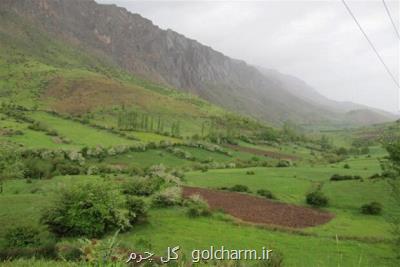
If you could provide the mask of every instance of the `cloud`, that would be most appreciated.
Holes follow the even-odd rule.
[[[393,82],[340,1],[166,1],[146,1],[96,0],[100,3],[113,3],[152,20],[155,24],[165,29],[170,28],[217,50],[231,57],[246,60],[248,63],[278,70],[282,72],[294,75],[304,80],[321,93],[333,99],[356,102],[392,111],[399,110],[399,90]],[[396,36],[381,1],[347,1],[350,7],[393,73],[398,77],[400,55],[399,40]],[[399,21],[399,1],[386,1],[396,22]]]

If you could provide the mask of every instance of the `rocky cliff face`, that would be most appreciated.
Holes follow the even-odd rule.
[[[301,122],[317,122],[335,119],[337,111],[311,102],[297,96],[285,88],[284,84],[272,76],[265,76],[256,68],[247,64],[243,61],[232,59],[212,49],[171,30],[163,30],[156,26],[149,20],[114,5],[101,5],[91,0],[1,0],[0,7],[26,17],[57,38],[61,38],[71,44],[83,47],[90,52],[101,54],[129,72],[140,75],[145,78],[172,86],[184,91],[196,94],[212,102],[234,111],[253,116],[263,120],[278,123],[289,119]]]

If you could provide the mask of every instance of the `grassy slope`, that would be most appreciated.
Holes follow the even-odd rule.
[[[192,219],[187,217],[181,208],[161,210],[151,210],[149,223],[135,228],[131,233],[126,233],[119,236],[120,242],[128,247],[145,250],[149,248],[140,245],[140,240],[147,240],[151,245],[153,251],[160,255],[164,254],[166,247],[179,244],[185,253],[189,254],[192,249],[208,248],[212,243],[215,247],[223,245],[227,248],[238,249],[259,249],[264,246],[269,247],[284,254],[286,266],[359,266],[361,260],[361,266],[396,266],[390,260],[392,256],[390,248],[387,244],[372,244],[354,241],[347,241],[339,239],[338,243],[334,238],[306,236],[276,231],[270,231],[252,226],[238,225],[223,215],[216,214],[210,218],[202,218]],[[36,224],[39,218],[40,211],[50,203],[54,190],[69,184],[85,181],[103,179],[95,176],[77,176],[73,177],[66,176],[55,178],[51,180],[34,181],[30,184],[20,180],[7,182],[5,186],[5,192],[0,198],[0,219],[4,225],[15,225],[28,223],[20,220],[21,217],[30,218],[29,223]],[[1,228],[0,237],[3,233],[6,228]]]

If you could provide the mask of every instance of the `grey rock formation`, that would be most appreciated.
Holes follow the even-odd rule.
[[[137,14],[132,14],[125,9],[112,5],[101,5],[91,0],[1,0],[1,8],[13,11],[28,18],[54,36],[74,45],[83,47],[92,53],[96,53],[106,57],[125,70],[148,79],[171,86],[183,91],[193,93],[230,110],[249,115],[269,122],[280,123],[286,120],[291,120],[302,123],[311,123],[343,120],[342,115],[349,110],[334,104],[320,103],[301,96],[290,88],[294,84],[285,82],[277,75],[261,73],[257,68],[249,65],[243,61],[230,58],[223,54],[171,30],[162,30],[150,21]]]

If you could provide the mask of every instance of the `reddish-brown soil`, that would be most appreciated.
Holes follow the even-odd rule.
[[[314,226],[326,223],[333,218],[333,214],[320,211],[309,208],[286,204],[240,193],[220,191],[200,188],[184,187],[183,192],[184,197],[187,197],[198,194],[207,201],[212,210],[216,210],[221,209],[225,212],[243,221],[258,224],[263,224],[274,225],[283,227],[298,228],[302,228]]]
[[[240,146],[236,145],[226,144],[226,146],[234,150],[244,152],[262,156],[274,158],[278,159],[295,160],[299,159],[299,158],[293,155],[289,155],[277,152],[271,151],[267,151],[259,149],[247,147]]]

